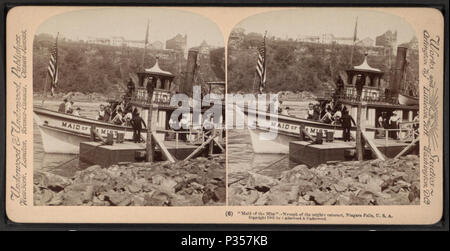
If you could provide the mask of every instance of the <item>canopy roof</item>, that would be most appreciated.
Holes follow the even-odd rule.
[[[374,68],[369,65],[367,61],[367,58],[368,54],[365,54],[365,56],[364,60],[362,64],[357,66],[353,66],[351,70],[347,70],[350,71],[351,71],[355,73],[361,72],[361,73],[365,72],[368,73],[383,74],[383,73],[380,69]]]
[[[159,60],[160,59],[156,58],[156,62],[154,66],[153,67],[149,69],[146,69],[145,68],[144,73],[149,74],[161,76],[173,77],[175,76],[171,73],[167,71],[162,70],[159,66]]]

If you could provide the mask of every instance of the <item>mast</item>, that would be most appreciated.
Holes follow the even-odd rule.
[[[357,29],[358,17],[356,17],[355,27],[354,31],[353,42],[350,58],[350,67],[354,66],[353,65],[353,60],[354,52],[357,36]]]
[[[145,69],[145,62],[146,50],[148,41],[149,31],[149,24],[150,20],[148,20],[147,24],[146,35],[145,34],[144,50],[142,60],[142,69]]]

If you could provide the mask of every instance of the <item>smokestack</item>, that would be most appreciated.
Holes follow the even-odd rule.
[[[183,83],[182,87],[180,91],[188,95],[188,96],[192,96],[192,90],[194,82],[194,80],[197,68],[197,62],[198,50],[192,49],[188,51],[188,53],[186,67],[186,69]]]
[[[394,76],[393,81],[390,81],[390,86],[391,92],[394,97],[398,97],[399,91],[403,89],[402,82],[406,64],[406,60],[407,48],[405,47],[397,47],[396,64],[395,62],[394,71]]]

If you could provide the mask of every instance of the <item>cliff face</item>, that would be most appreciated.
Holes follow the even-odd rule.
[[[126,83],[129,77],[136,79],[135,73],[141,70],[142,66],[144,49],[122,46],[113,46],[89,44],[82,42],[67,41],[62,39],[58,41],[58,54],[59,82],[56,92],[66,93],[71,91],[85,93],[100,93],[114,97],[119,95],[126,90]],[[35,36],[33,47],[33,92],[42,92],[48,74],[47,69],[50,57],[50,49],[54,46],[55,38],[45,34]],[[186,60],[182,52],[170,50],[159,50],[147,48],[144,67],[149,68],[155,64],[157,55],[159,59],[160,68],[175,74],[175,83],[179,85],[186,67]],[[210,54],[204,55],[200,62],[199,73],[201,77],[198,84],[209,81],[214,81],[220,79],[224,79],[224,76],[216,76],[217,69],[217,62],[224,59],[223,48],[219,53],[213,49]],[[46,89],[49,90],[49,81],[48,84]],[[214,53],[213,57],[209,56]],[[223,64],[220,68],[224,68]]]
[[[292,92],[309,91],[319,96],[324,89],[334,88],[334,82],[339,74],[350,68],[350,58],[352,46],[334,43],[326,44],[289,40],[270,37],[266,39],[267,92],[292,91]],[[253,90],[254,83],[258,83],[259,79],[255,74],[258,49],[262,42],[262,35],[258,37],[253,33],[239,35],[239,39],[232,38],[229,43],[228,52],[228,92],[248,92]],[[376,46],[365,47],[356,45],[353,58],[353,65],[358,65],[363,62],[365,52],[369,53],[368,61],[371,66],[385,72],[381,81],[390,82],[392,66],[395,60],[392,49]],[[407,81],[417,85],[418,73],[419,69],[417,50],[410,49],[407,56],[408,66],[406,75]]]

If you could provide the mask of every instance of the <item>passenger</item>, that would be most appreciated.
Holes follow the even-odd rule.
[[[141,142],[141,136],[142,124],[146,129],[146,123],[140,116],[138,111],[134,116],[131,121],[131,125],[133,128],[133,139],[135,143],[137,143]]]
[[[343,114],[340,120],[343,130],[343,138],[344,142],[349,141],[350,141],[350,131],[352,124],[352,122],[355,126],[356,124],[354,120],[351,115],[350,116],[347,110],[345,110],[344,109]]]
[[[307,119],[312,120],[314,117],[314,105],[311,103],[309,103],[308,106]]]
[[[105,109],[105,113],[103,121],[108,122],[110,121],[111,117],[111,106],[109,105],[107,105]]]
[[[289,116],[289,107],[285,107],[287,108],[282,109],[281,114],[287,116]]]
[[[59,104],[58,112],[62,113],[66,113],[65,112],[66,103],[68,102],[68,100],[66,97],[60,105]]]
[[[76,116],[80,116],[79,112],[81,109],[82,108],[78,107],[72,112],[72,115]]]
[[[135,89],[135,85],[132,80],[131,77],[128,79],[127,88],[128,90],[127,95],[130,97],[132,97],[133,93]]]
[[[327,108],[326,112],[323,117],[322,117],[320,121],[323,123],[331,124],[333,121],[333,116],[331,114],[331,109],[329,108]]]
[[[384,112],[382,112],[378,118],[377,121],[377,127],[382,128],[384,128],[385,127],[384,122],[385,121],[384,118]],[[377,130],[379,136],[384,136],[384,130],[383,130],[379,129],[381,130]]]
[[[73,101],[69,102],[65,102],[65,108],[64,112],[66,113],[70,113],[70,112],[72,108],[71,109],[73,102]]]
[[[103,121],[105,116],[105,108],[103,104],[100,105],[100,110],[98,112],[97,120],[99,120]]]
[[[414,117],[413,122],[414,123],[413,126],[414,131],[415,135],[415,139],[419,134],[419,122],[420,124],[419,112],[416,113],[418,114]]]
[[[139,112],[137,108],[138,107],[135,107],[132,113],[132,118],[134,118],[137,114],[138,116]]]
[[[395,110],[389,120],[390,129],[395,129],[390,131],[390,137],[396,140],[397,138],[398,140],[398,132],[399,131],[395,130],[399,128],[399,121],[401,119],[397,116],[397,112]]]
[[[133,116],[131,112],[126,112],[123,118],[123,119],[125,126],[131,126],[131,121],[133,117]]]
[[[339,75],[337,80],[336,83],[336,94],[339,96],[341,96],[344,88],[344,83],[340,75]]]
[[[111,102],[111,111],[110,120],[112,120],[117,114],[117,109],[118,103],[116,102]]]
[[[342,114],[341,110],[336,110],[336,111],[333,116],[333,119],[335,123],[340,123],[340,120],[342,116]]]
[[[318,121],[319,121],[320,117],[320,108],[318,104],[317,103],[314,107],[314,111],[313,120]]]
[[[283,112],[282,103],[284,103],[280,100],[278,100],[278,113],[282,113]]]
[[[70,101],[70,106],[67,112],[65,113],[72,114],[74,111],[74,102],[72,101]]]
[[[190,129],[189,124],[189,122],[187,118],[184,118],[186,117],[182,115],[182,119],[180,121],[180,130],[186,130]],[[180,136],[181,139],[183,140],[187,140],[187,134],[185,133],[181,133]]]
[[[180,129],[180,125],[179,125],[178,121],[172,119],[172,116],[169,121],[169,128],[174,130],[178,130]]]
[[[378,127],[384,128],[384,112],[382,112],[378,118]]]
[[[322,101],[320,105],[320,118],[322,118],[326,113],[326,109],[327,103],[326,101]]]
[[[332,98],[330,102],[329,101],[328,106],[331,110],[332,111],[336,110],[335,109],[336,102],[334,98]]]
[[[111,122],[117,125],[122,125],[123,121],[122,111],[121,108],[119,108],[115,116],[112,120]]]

